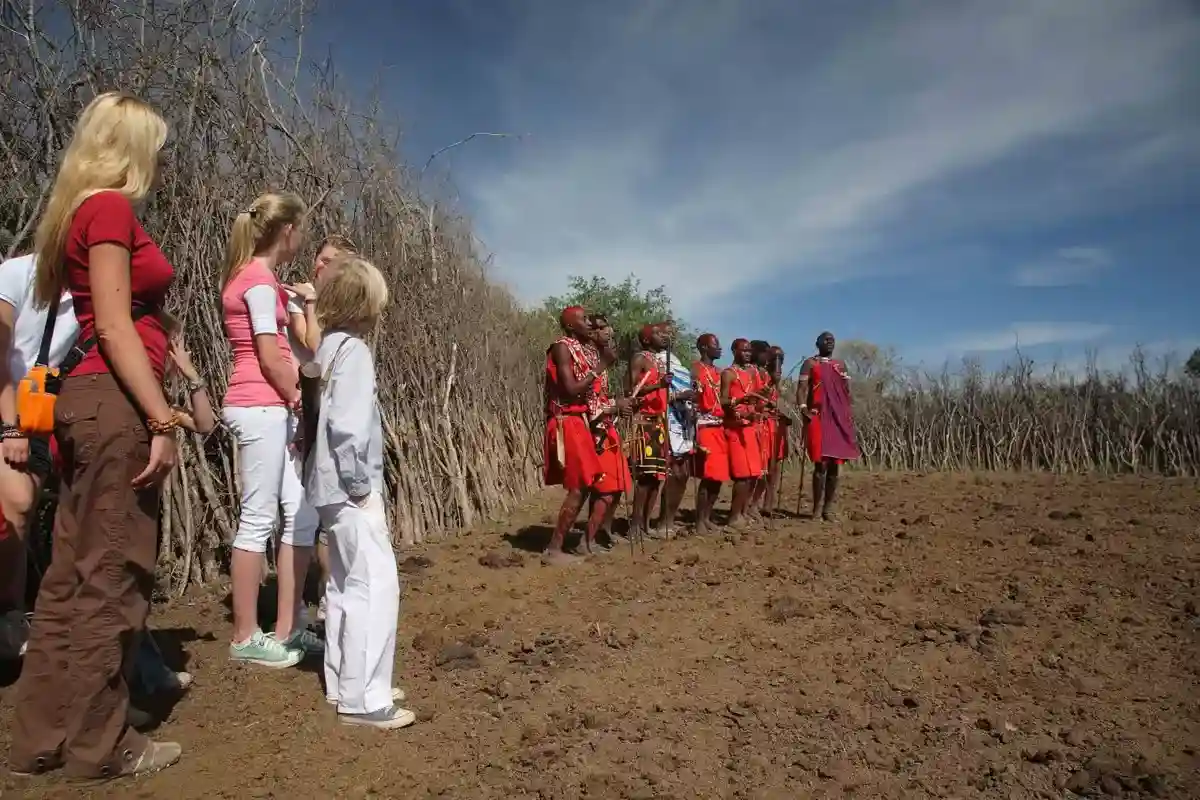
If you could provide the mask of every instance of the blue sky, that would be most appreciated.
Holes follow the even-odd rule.
[[[935,365],[970,353],[992,364],[1010,355],[1016,342],[1036,360],[1078,365],[1089,349],[1106,365],[1119,366],[1136,343],[1157,354],[1200,347],[1200,263],[1200,12],[1190,0],[819,0],[339,0],[327,4],[315,27],[344,76],[364,90],[379,77],[385,105],[401,121],[406,157],[419,165],[435,150],[478,130],[524,135],[519,139],[479,139],[441,155],[426,181],[452,176],[446,190],[475,221],[482,245],[494,254],[494,275],[528,303],[561,289],[570,274],[637,275],[646,286],[666,285],[681,313],[695,328],[781,343],[793,359],[807,352],[820,329],[896,347],[908,362]]]

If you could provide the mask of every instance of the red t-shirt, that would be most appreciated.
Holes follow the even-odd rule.
[[[162,380],[168,347],[168,336],[156,312],[163,310],[166,294],[174,277],[174,270],[159,248],[143,229],[128,199],[116,191],[105,191],[87,198],[74,213],[65,244],[67,287],[71,294],[80,331],[79,341],[94,338],[94,315],[89,272],[89,248],[101,244],[116,244],[130,251],[131,304],[133,309],[147,308],[150,312],[135,320],[135,326],[157,377]],[[110,366],[97,344],[93,346],[70,374],[79,375],[110,372]]]

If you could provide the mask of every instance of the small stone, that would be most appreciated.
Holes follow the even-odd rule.
[[[1031,537],[1030,544],[1037,547],[1052,547],[1061,545],[1064,541],[1063,537],[1057,534],[1044,532],[1040,532]]]
[[[430,630],[420,631],[413,639],[412,644],[413,649],[422,652],[429,652],[437,649],[442,646],[443,639],[441,634]]]
[[[1026,625],[1026,617],[1023,607],[1011,605],[1003,605],[987,609],[980,617],[979,623],[985,627],[1003,625],[1020,627]]]
[[[818,770],[818,776],[825,780],[829,780],[844,784],[850,780],[853,774],[853,766],[846,758],[836,758],[830,760]]]
[[[474,648],[464,644],[457,643],[442,648],[435,658],[435,665],[447,670],[475,669],[481,665]]]
[[[1061,734],[1062,741],[1067,745],[1074,748],[1084,747],[1088,740],[1085,730],[1082,726],[1077,725],[1069,729],[1065,729]]]
[[[1075,771],[1067,780],[1063,788],[1077,794],[1081,794],[1089,789],[1094,783],[1093,778],[1087,769]]]
[[[398,566],[399,571],[408,574],[415,574],[425,570],[433,565],[433,561],[426,557],[422,556],[410,556],[400,563]]]

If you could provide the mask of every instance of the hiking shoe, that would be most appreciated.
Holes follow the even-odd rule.
[[[139,758],[121,771],[123,775],[137,775],[151,773],[168,767],[176,763],[181,758],[182,748],[178,743],[170,742],[158,742],[150,741]]]
[[[350,714],[338,713],[339,720],[342,725],[371,727],[386,730],[404,728],[413,724],[416,720],[416,716],[412,711],[393,705],[387,708],[366,714]]]
[[[283,645],[289,649],[300,652],[303,657],[323,655],[325,647],[324,642],[314,633],[305,627],[297,627],[290,636],[283,640]]]
[[[0,615],[0,660],[17,660],[23,657],[27,651],[30,628],[30,616],[19,610],[13,610]]]
[[[297,650],[290,649],[276,639],[273,634],[265,634],[258,629],[249,639],[241,643],[231,643],[229,647],[230,660],[276,669],[288,668],[296,665],[302,660],[303,654]]]
[[[395,703],[406,701],[406,694],[400,687],[393,687],[392,692],[392,698]],[[338,703],[338,698],[335,696],[326,696],[326,700],[328,704],[336,706]]]

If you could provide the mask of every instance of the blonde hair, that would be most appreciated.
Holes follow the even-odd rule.
[[[307,213],[306,203],[295,193],[269,193],[260,196],[247,208],[240,211],[233,222],[227,246],[226,260],[222,273],[222,285],[227,284],[237,270],[258,254],[275,244],[282,230],[289,225],[298,225]]]
[[[157,170],[157,156],[166,141],[168,130],[166,122],[152,106],[132,95],[120,92],[109,92],[97,96],[84,110],[77,121],[72,139],[65,152],[46,207],[35,233],[37,268],[35,284],[35,303],[41,308],[60,297],[66,282],[64,257],[67,235],[75,213],[83,202],[93,195],[106,190],[118,191],[133,204],[142,201],[151,191]]]
[[[323,274],[319,285],[315,311],[322,330],[345,329],[369,330],[378,325],[389,300],[389,292],[385,278],[376,266],[357,254],[346,254],[333,261]]]
[[[331,247],[341,253],[352,254],[357,253],[358,249],[349,237],[339,234],[330,234],[324,238],[317,249],[318,254],[327,247]]]

